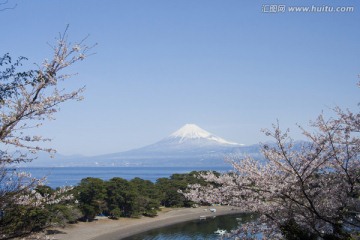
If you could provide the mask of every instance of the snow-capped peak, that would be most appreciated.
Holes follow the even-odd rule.
[[[175,132],[170,135],[171,138],[177,138],[181,139],[179,141],[180,143],[188,139],[204,139],[211,140],[217,142],[221,144],[240,145],[241,144],[226,141],[226,140],[212,134],[206,131],[198,126],[194,124],[187,124]]]
[[[202,129],[196,125],[194,124],[186,124],[175,132],[170,135],[170,136],[180,138],[189,138],[193,139],[200,138],[207,138],[212,135],[208,132]]]

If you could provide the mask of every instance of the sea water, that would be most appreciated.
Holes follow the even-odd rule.
[[[74,186],[80,183],[81,179],[88,177],[99,178],[104,180],[108,180],[115,177],[118,177],[130,180],[137,177],[154,182],[159,178],[166,178],[176,173],[188,173],[192,171],[212,170],[220,172],[225,172],[232,169],[228,165],[223,167],[206,168],[202,167],[59,167],[37,168],[24,168],[20,170],[31,173],[33,177],[39,178],[46,177],[46,181],[45,184],[53,188],[64,186]]]
[[[210,240],[221,239],[221,236],[215,233],[215,231],[220,230],[226,230],[227,234],[231,232],[231,230],[235,230],[241,224],[246,222],[256,220],[252,214],[244,214],[237,214],[221,216],[217,216],[214,218],[208,218],[205,220],[200,220],[200,219],[172,225],[152,230],[132,236],[127,238],[123,238],[123,240],[195,240]]]

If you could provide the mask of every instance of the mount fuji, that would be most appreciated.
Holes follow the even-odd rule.
[[[204,130],[194,124],[186,124],[181,128],[162,141],[162,142],[166,141],[170,142],[174,142],[176,144],[182,144],[187,142],[187,143],[191,142],[193,144],[217,145],[229,146],[230,144],[231,146],[238,145],[243,145],[227,141]]]
[[[228,141],[205,130],[194,124],[187,124],[163,139],[153,144],[143,147],[123,152],[101,155],[90,157],[78,157],[75,159],[65,158],[47,161],[47,165],[52,162],[51,166],[150,166],[158,167],[193,166],[224,166],[224,158],[228,155],[233,153],[251,155],[255,157],[259,154],[259,145],[243,146],[245,145]]]
[[[129,153],[140,152],[144,153],[145,152],[153,153],[157,152],[166,153],[176,153],[176,154],[189,152],[189,153],[209,151],[214,151],[220,148],[234,148],[242,146],[242,144],[227,141],[224,139],[210,133],[201,128],[194,124],[186,124],[181,128],[173,133],[169,136],[154,144],[138,149],[129,152]]]
[[[187,124],[163,139],[153,144],[129,151],[104,155],[93,157],[100,164],[111,165],[118,166],[124,165],[131,166],[184,166],[184,164],[201,165],[205,162],[208,164],[214,164],[214,162],[219,161],[224,165],[224,158],[226,154],[233,152],[243,145],[241,144],[231,142],[208,132],[194,124]]]

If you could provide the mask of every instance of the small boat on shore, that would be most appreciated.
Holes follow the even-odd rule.
[[[221,236],[224,235],[225,235],[227,231],[225,230],[218,229],[218,230],[213,233],[217,234]]]

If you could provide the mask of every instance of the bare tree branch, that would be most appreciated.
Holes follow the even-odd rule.
[[[17,4],[13,5],[15,6],[10,7],[0,8],[0,11],[11,10],[15,9],[17,6]],[[6,1],[1,3],[0,1],[0,6],[3,5],[4,5],[8,4],[8,0],[6,0]]]

